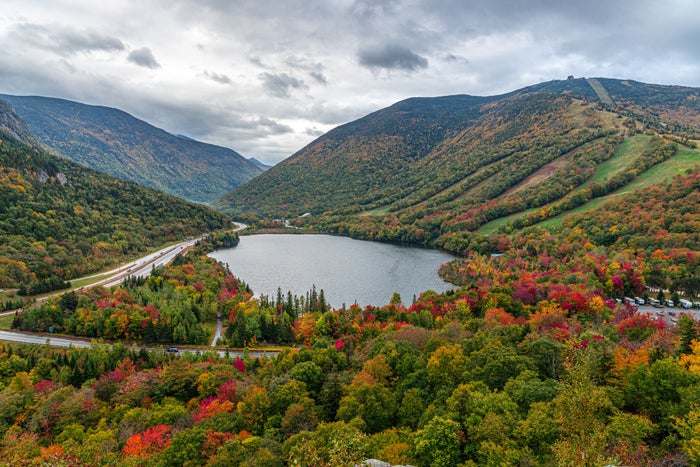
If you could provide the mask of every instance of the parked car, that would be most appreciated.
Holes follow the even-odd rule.
[[[665,301],[665,305],[669,307],[674,307],[675,305],[673,301],[669,299],[666,299]]]

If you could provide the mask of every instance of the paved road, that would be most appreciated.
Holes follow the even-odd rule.
[[[205,236],[201,236],[197,238],[190,239],[172,246],[164,248],[144,257],[138,259],[133,262],[104,274],[112,276],[108,278],[86,287],[100,286],[109,287],[121,284],[124,278],[130,276],[147,277],[154,267],[164,266],[170,262],[178,255],[185,252]],[[237,227],[232,231],[239,232],[249,227],[242,223],[236,223]]]
[[[28,333],[21,333],[17,332],[0,330],[0,340],[3,341],[31,344],[44,345],[49,341],[49,345],[56,347],[68,347],[70,346],[83,348],[92,345],[89,340],[73,338],[51,337],[49,338],[43,335]]]
[[[45,345],[47,344],[53,347],[64,347],[89,348],[93,343],[87,339],[68,337],[49,336],[41,334],[9,331],[0,330],[0,341],[3,341],[28,344]],[[224,349],[186,349],[174,347],[156,347],[144,346],[143,348],[149,351],[163,350],[171,354],[181,356],[188,352],[192,353],[215,352],[222,358],[228,357],[233,358],[243,357],[246,352],[241,350],[228,350],[228,352]],[[275,358],[279,353],[279,351],[273,350],[264,351],[260,350],[248,350],[248,356],[254,358]],[[138,349],[142,348],[137,346],[131,348]]]
[[[204,236],[193,239],[190,239],[172,246],[167,247],[108,272],[98,274],[90,277],[102,276],[107,275],[108,277],[93,284],[88,285],[82,288],[89,288],[99,286],[107,287],[118,286],[128,276],[148,277],[154,267],[164,266],[170,262],[178,255],[185,252]],[[0,341],[45,345],[48,341],[49,345],[59,347],[89,347],[91,342],[85,339],[48,336],[22,332],[0,331]],[[217,318],[216,331],[210,347],[216,347],[217,342],[222,333],[223,323],[220,313]],[[276,356],[278,352],[274,351],[248,351],[249,356],[267,358]],[[233,358],[243,356],[244,352],[231,350],[227,353]],[[236,228],[232,231],[239,232],[247,228],[247,224],[237,223]],[[13,314],[18,310],[13,310],[0,313],[0,316]],[[223,358],[226,354],[226,350],[215,350]],[[186,351],[179,350],[172,353],[182,354]],[[36,301],[43,301],[49,297],[46,297]],[[158,349],[146,347],[150,350]],[[65,293],[61,292],[55,295]]]
[[[219,340],[222,336],[223,325],[222,314],[221,312],[217,312],[217,323],[214,335],[211,342],[210,346],[212,347],[216,347]]]

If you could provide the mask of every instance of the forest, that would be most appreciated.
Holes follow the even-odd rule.
[[[119,180],[50,155],[36,145],[23,143],[0,129],[0,288],[18,288],[32,295],[66,287],[66,282],[129,260],[172,241],[230,227],[230,218],[203,206],[193,204],[123,180]]]
[[[652,294],[654,290],[686,297],[697,296],[700,259],[697,224],[700,171],[693,171],[672,187],[655,187],[635,193],[626,203],[605,206],[596,216],[571,216],[553,232],[537,228],[487,237],[500,255],[468,249],[466,259],[444,265],[440,273],[457,286],[444,294],[426,291],[410,304],[396,294],[388,305],[329,309],[316,292],[314,301],[279,292],[276,297],[259,297],[225,267],[205,256],[213,243],[204,244],[144,281],[126,281],[122,288],[74,292],[16,317],[17,326],[36,330],[50,322],[55,329],[92,337],[161,343],[198,343],[219,311],[228,319],[224,347],[277,348],[275,359],[223,358],[207,351],[189,352],[184,357],[95,343],[90,350],[3,345],[0,350],[0,463],[15,465],[103,465],[352,466],[370,457],[401,465],[451,466],[502,465],[589,465],[682,466],[700,463],[700,327],[692,315],[680,313],[673,324],[614,299]]]

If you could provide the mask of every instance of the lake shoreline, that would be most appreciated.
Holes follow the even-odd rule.
[[[393,241],[370,239],[358,237],[331,232],[322,231],[304,228],[286,227],[279,227],[253,228],[248,228],[240,232],[240,236],[250,236],[267,234],[276,235],[282,234],[305,235],[324,235],[351,239],[360,241],[364,241],[383,244],[437,251],[453,256],[455,260],[465,258],[457,253],[437,246],[433,246],[420,243],[405,241]]]
[[[365,240],[316,232],[302,236],[297,232],[283,232],[278,229],[275,233],[264,233],[260,231],[242,237],[239,245],[233,248],[214,252],[208,255],[228,265],[234,274],[250,285],[256,295],[273,296],[279,287],[285,293],[289,291],[296,295],[303,295],[314,286],[319,290],[323,289],[329,303],[336,308],[343,304],[353,304],[381,306],[388,304],[394,292],[398,292],[408,304],[412,298],[427,290],[444,292],[455,286],[441,278],[437,272],[442,264],[457,259],[454,255],[434,249]]]

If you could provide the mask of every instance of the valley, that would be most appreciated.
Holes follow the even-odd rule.
[[[9,465],[204,465],[315,466],[356,465],[366,459],[381,459],[395,465],[582,465],[696,465],[700,382],[700,328],[694,303],[700,296],[700,170],[698,89],[601,78],[545,82],[498,96],[454,96],[408,99],[331,130],[292,156],[216,200],[214,210],[95,172],[48,154],[19,117],[3,106],[0,151],[0,274],[8,308],[16,300],[28,303],[0,334],[0,461]],[[378,285],[383,290],[401,268],[416,274],[409,290],[358,301],[357,297]],[[339,301],[323,284],[341,277],[352,295]],[[275,229],[341,235],[238,236]],[[350,248],[355,241],[343,236],[373,240],[364,252]],[[30,306],[21,292],[52,295]],[[260,245],[246,264],[242,259],[246,243]],[[394,243],[442,248],[449,253],[398,246]],[[302,282],[296,289],[282,281],[285,273]]]

